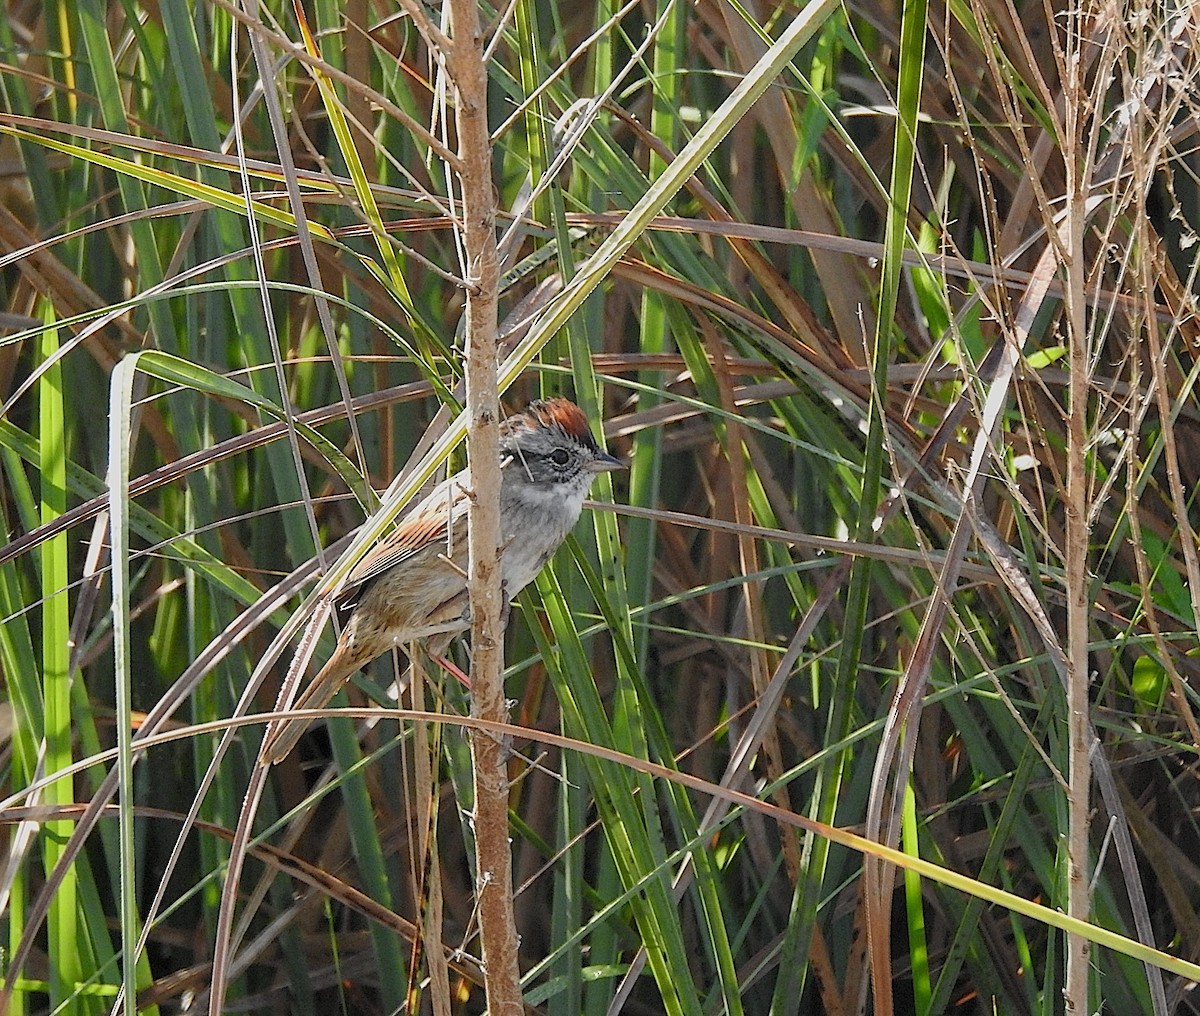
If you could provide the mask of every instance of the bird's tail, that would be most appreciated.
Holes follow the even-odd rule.
[[[362,661],[347,661],[338,648],[298,698],[293,707],[297,709],[323,709],[342,686],[362,665]],[[289,754],[312,721],[305,719],[275,721],[269,726],[261,755],[268,764],[276,764]]]

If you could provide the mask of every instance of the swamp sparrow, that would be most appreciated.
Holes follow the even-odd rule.
[[[445,479],[356,565],[339,593],[339,607],[351,611],[331,658],[297,699],[296,708],[322,708],[356,671],[393,647],[421,643],[431,658],[438,660],[454,637],[470,628],[466,582],[468,506],[473,495],[468,469]],[[502,580],[505,604],[533,579],[573,529],[592,481],[598,473],[624,468],[623,462],[599,449],[583,412],[565,397],[532,402],[524,412],[501,423],[502,484],[499,496]],[[266,748],[266,758],[273,763],[288,755],[309,723],[297,719],[280,725]]]

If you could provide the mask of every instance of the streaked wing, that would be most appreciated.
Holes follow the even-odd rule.
[[[400,521],[396,528],[371,549],[351,572],[339,592],[339,596],[365,584],[431,546],[437,546],[443,553],[448,544],[447,531],[468,510],[468,499],[461,493],[462,477],[456,476],[438,486],[407,516]],[[446,498],[454,484],[452,504],[448,506]]]

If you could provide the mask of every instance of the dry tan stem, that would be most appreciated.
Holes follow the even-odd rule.
[[[415,821],[418,848],[414,876],[414,896],[424,900],[421,934],[424,938],[424,959],[428,977],[428,996],[433,1016],[450,1016],[452,1009],[449,959],[443,947],[444,902],[437,834],[439,796],[434,777],[439,751],[429,734],[439,732],[423,720],[413,722],[412,759],[415,786],[412,798],[418,812]],[[423,664],[410,661],[410,687],[414,709],[425,709],[426,697]]]
[[[497,377],[497,309],[499,274],[489,132],[487,120],[487,74],[477,0],[456,0],[452,3],[453,45],[445,57],[454,83],[463,213],[463,246],[467,284],[467,329],[466,398],[469,417],[468,453],[474,497],[470,509],[469,544],[469,585],[472,622],[472,712],[475,717],[502,722],[508,719],[501,672],[503,640],[501,622],[499,489],[500,485],[499,420]],[[480,922],[488,1012],[494,1016],[522,1013],[509,846],[507,752],[500,740],[482,734],[471,737],[474,766],[477,905]]]
[[[1067,458],[1065,579],[1067,595],[1068,831],[1067,914],[1085,923],[1090,917],[1089,863],[1089,823],[1091,778],[1090,741],[1089,655],[1090,587],[1088,568],[1089,530],[1089,481],[1087,465],[1089,386],[1089,345],[1085,309],[1086,271],[1084,238],[1086,229],[1090,151],[1085,139],[1087,96],[1080,63],[1079,40],[1084,27],[1082,11],[1068,21],[1064,82],[1066,191],[1067,207],[1063,241],[1065,322],[1069,349],[1069,392]],[[1066,945],[1065,1012],[1079,1016],[1087,1013],[1090,944],[1085,937],[1068,933]]]

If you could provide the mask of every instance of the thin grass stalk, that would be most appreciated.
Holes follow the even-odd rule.
[[[908,936],[907,951],[913,967],[914,997],[914,1008],[918,1016],[932,1016],[931,999],[932,991],[923,897],[922,881],[918,875],[912,872],[905,872],[903,878]],[[910,780],[904,788],[904,799],[902,821],[902,837],[904,849],[913,856],[921,856],[921,848],[915,794]]]
[[[896,102],[897,108],[880,296],[870,365],[873,373],[872,404],[863,465],[863,484],[858,516],[857,539],[870,540],[878,517],[874,508],[881,479],[887,420],[883,400],[888,384],[888,373],[895,347],[894,321],[900,288],[903,250],[908,238],[907,224],[916,156],[917,129],[922,93],[925,43],[928,33],[926,3],[919,1],[903,5]],[[868,859],[864,869],[863,897],[865,904],[874,1004],[876,1016],[892,1016],[893,1006],[889,921],[895,875]],[[894,823],[909,777],[912,752],[891,752],[885,740],[878,759],[867,816],[869,835],[891,846],[897,833]],[[867,561],[855,563],[847,596],[849,631],[860,630],[865,621],[872,564]],[[917,734],[919,707],[925,680],[924,661],[917,662],[921,669],[911,713],[900,710],[901,683],[887,728],[912,743]],[[849,637],[838,662],[838,694],[852,695],[862,647],[856,638]],[[898,760],[892,776],[890,797],[883,794],[881,776]]]
[[[41,669],[28,626],[20,612],[24,599],[15,563],[0,565],[0,613],[6,620],[0,627],[0,662],[9,678],[7,682],[13,726],[13,775],[18,785],[27,786],[33,783],[39,772],[39,745],[44,727],[44,711],[37,679]],[[41,824],[31,822],[16,828],[9,838],[0,888],[0,909],[8,918],[8,978],[13,979],[23,972],[10,961],[25,936],[29,887],[27,874],[30,854],[36,849]],[[20,461],[6,448],[3,465],[6,484],[14,494],[18,509],[35,526],[34,498]],[[28,998],[23,990],[12,995],[8,1010],[14,1016],[24,1016],[28,1009]],[[34,794],[27,803],[34,805],[40,803],[40,797]],[[8,533],[0,530],[0,536],[7,537]]]
[[[682,85],[678,73],[683,55],[683,35],[687,18],[686,8],[673,0],[659,0],[655,21],[659,28],[652,56],[652,102],[649,135],[666,146],[666,152],[653,146],[648,154],[647,175],[652,180],[667,168],[665,154],[677,149]],[[629,495],[632,504],[656,505],[659,500],[663,465],[661,428],[646,428],[636,435],[630,462]],[[634,520],[628,523],[625,538],[629,547],[625,579],[632,606],[642,606],[652,599],[652,572],[655,559],[655,525]],[[664,353],[668,351],[670,334],[664,300],[652,287],[644,287],[641,297],[639,351],[645,353]],[[648,389],[639,402],[639,408],[652,408],[658,398],[652,392],[656,377],[646,373],[641,379]],[[635,637],[638,666],[644,672],[651,642],[645,634]]]
[[[114,1013],[124,1000],[125,1011],[135,1011],[138,928],[137,899],[137,857],[134,838],[134,792],[132,739],[131,674],[128,495],[131,449],[131,398],[136,372],[136,356],[117,364],[112,377],[109,411],[109,518],[112,543],[112,561],[114,649],[118,758],[120,870],[119,918],[123,944],[121,990]]]
[[[1133,344],[1144,333],[1148,341],[1155,412],[1159,418],[1163,456],[1194,623],[1200,616],[1200,570],[1177,446],[1177,408],[1181,408],[1200,366],[1193,366],[1173,405],[1171,387],[1165,372],[1164,332],[1153,297],[1156,281],[1173,276],[1151,222],[1147,202],[1154,179],[1166,159],[1166,126],[1179,113],[1179,106],[1174,100],[1161,110],[1147,101],[1131,111],[1127,137],[1120,129],[1114,132],[1126,151],[1131,172],[1130,241],[1138,255],[1130,273],[1135,277],[1139,304],[1133,315]],[[1142,548],[1141,526],[1137,523],[1138,501],[1133,500],[1123,517],[1136,519],[1130,527],[1144,611],[1171,686],[1174,703],[1192,743],[1200,743],[1196,717],[1171,653],[1163,650],[1157,608],[1148,592],[1153,587]],[[1170,19],[1158,41],[1159,50],[1150,49],[1152,32],[1132,43],[1149,49],[1133,63],[1137,74],[1126,85],[1126,95],[1165,87],[1167,61],[1177,39],[1196,29],[1196,11],[1180,11]],[[1154,941],[1142,876],[1132,851],[1132,827],[1145,827],[1145,817],[1128,788],[1120,786],[1131,830],[1118,826],[1117,847],[1122,859],[1139,938],[1148,944]],[[1180,940],[1195,940],[1189,930],[1197,925],[1195,909],[1173,907],[1170,901],[1182,899],[1174,890],[1175,868],[1151,858],[1147,868],[1157,874],[1178,926]],[[1156,1014],[1169,1011],[1161,973],[1148,968],[1146,974]],[[1132,446],[1128,456],[1128,489],[1139,490]],[[1133,385],[1140,389],[1141,363],[1133,358]],[[1156,836],[1147,829],[1138,842],[1153,845]],[[1167,326],[1167,336],[1177,336],[1178,317]],[[1111,31],[1123,36],[1125,24],[1112,24]],[[1150,399],[1137,410],[1149,414]],[[1143,847],[1152,855],[1154,846]],[[1141,431],[1141,419],[1133,429]]]
[[[41,546],[42,645],[41,650],[44,714],[45,767],[49,773],[65,771],[71,766],[73,736],[69,681],[70,667],[67,538],[63,533]],[[80,883],[73,862],[65,873],[60,891],[54,898],[48,919],[49,953],[51,961],[51,1003],[79,1012],[79,1003],[72,1001],[77,986],[91,974],[82,967],[84,928],[80,919]],[[66,474],[67,432],[61,364],[56,362],[47,370],[38,387],[40,467],[40,506],[42,526],[51,523],[66,510],[67,493]],[[51,822],[46,825],[43,852],[45,868],[51,871],[65,855],[64,845],[72,830],[70,822]],[[55,315],[47,303],[42,307],[47,326],[41,334],[39,355],[42,362],[54,360],[58,345],[58,329],[51,326]],[[73,779],[66,777],[55,780],[46,790],[46,802],[52,805],[68,805],[74,801]]]
[[[417,802],[416,813],[410,820],[417,833],[417,857],[424,865],[424,878],[417,882],[417,896],[423,900],[424,965],[428,971],[429,993],[434,1016],[451,1016],[451,989],[449,965],[443,948],[444,932],[442,872],[438,836],[440,799],[434,776],[441,742],[442,728],[414,720],[411,743],[414,778],[413,800]],[[419,662],[409,662],[411,678],[410,689],[414,705],[425,702],[427,694],[424,668]],[[410,974],[410,1006],[419,997],[415,986],[420,968],[414,964]]]
[[[1091,619],[1091,585],[1088,569],[1090,526],[1090,477],[1088,473],[1091,344],[1086,317],[1086,234],[1093,144],[1084,137],[1092,122],[1087,115],[1091,102],[1083,76],[1089,66],[1082,49],[1090,45],[1087,10],[1083,6],[1067,15],[1064,63],[1066,203],[1062,253],[1065,278],[1065,304],[1070,380],[1068,398],[1065,507],[1066,517],[1065,580],[1067,601],[1067,659],[1068,823],[1066,842],[1067,915],[1086,922],[1091,912],[1090,859],[1091,765],[1090,684],[1092,664],[1089,635]],[[1069,934],[1066,941],[1064,1001],[1067,1014],[1090,1014],[1089,996],[1091,944],[1083,937]]]

